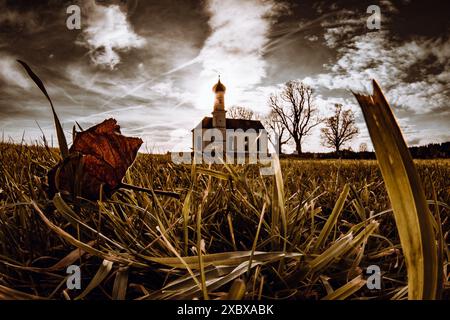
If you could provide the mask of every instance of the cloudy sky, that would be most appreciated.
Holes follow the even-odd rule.
[[[211,115],[213,101],[211,89],[219,74],[227,87],[226,106],[241,105],[252,109],[262,115],[268,112],[267,98],[289,80],[300,79],[314,88],[316,105],[322,116],[328,115],[334,103],[341,103],[354,110],[361,133],[351,146],[356,150],[361,142],[368,142],[367,130],[355,100],[349,90],[364,90],[373,77],[379,82],[392,105],[410,145],[449,141],[450,105],[450,26],[448,1],[383,0],[353,1],[200,0],[126,1],[0,0],[0,128],[4,139],[31,142],[41,139],[39,125],[49,141],[55,135],[48,103],[17,63],[16,58],[26,61],[43,80],[51,96],[69,139],[72,126],[76,121],[85,128],[111,117],[117,118],[124,134],[142,137],[146,144],[141,151],[158,152],[190,149],[190,130],[205,116]],[[68,7],[75,4],[81,8],[81,30],[69,30],[66,25]],[[369,30],[366,23],[370,14],[366,12],[369,5],[378,5],[381,10],[381,30]],[[321,151],[318,128],[305,142],[304,151]]]

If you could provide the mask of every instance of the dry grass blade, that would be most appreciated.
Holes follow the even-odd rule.
[[[107,254],[94,248],[91,246],[83,242],[78,240],[71,235],[54,224],[48,219],[36,203],[32,202],[33,209],[35,209],[39,216],[48,227],[62,238],[64,239],[76,247],[81,249],[89,253],[89,254],[97,256],[107,260],[110,260],[116,262],[125,264],[130,263],[134,265],[143,267],[147,267],[147,265],[142,264],[132,261],[125,259],[117,255]]]
[[[343,300],[347,298],[356,292],[366,284],[366,280],[361,277],[363,276],[358,276],[352,280],[325,297],[321,300]]]
[[[26,63],[20,60],[17,60],[24,68],[30,77],[47,98],[51,106],[52,111],[54,119],[57,135],[59,147],[60,148],[62,157],[66,158],[69,154],[67,142],[65,137],[64,132],[51,100],[48,94],[42,81],[32,70]]]
[[[353,239],[353,235],[354,234],[350,233],[345,236],[339,239],[325,251],[309,263],[310,271],[312,273],[317,272],[322,269],[328,265],[332,262],[340,258],[347,250]]]
[[[113,300],[125,300],[126,296],[126,293],[128,285],[128,277],[129,269],[126,267],[120,267],[117,272],[116,275],[113,288],[112,296]]]
[[[399,290],[392,296],[391,300],[402,300],[406,299],[408,292],[408,286],[405,286]]]
[[[49,268],[44,268],[41,270],[50,271],[54,271],[63,269],[70,265],[71,265],[83,256],[83,255],[87,252],[83,250],[78,248],[70,252],[69,254]],[[96,240],[94,240],[87,243],[87,245],[92,246],[96,243]]]
[[[244,297],[246,290],[246,286],[244,281],[240,279],[236,279],[233,283],[228,294],[226,298],[228,300],[240,300]]]
[[[281,168],[280,162],[277,156],[274,155],[273,165],[274,173],[274,180],[272,194],[272,236],[275,236],[275,231],[278,227],[279,220],[280,216],[281,218],[283,233],[283,252],[285,252],[287,248],[287,220],[285,206],[284,190],[284,186]]]
[[[351,185],[350,188],[353,194],[355,199],[352,202],[358,214],[362,221],[366,220],[367,219],[366,214],[362,200],[360,196],[354,187],[354,186]],[[366,198],[368,197],[367,192],[367,186],[365,186],[364,191],[365,196]]]
[[[229,180],[231,176],[228,174],[219,171],[203,168],[200,167],[196,168],[196,173],[210,176],[223,180]]]
[[[89,235],[86,231],[90,231],[92,236],[94,235],[112,244],[123,251],[124,247],[112,240],[107,237],[101,233],[87,225],[78,219],[76,214],[68,204],[64,200],[58,192],[53,199],[53,203],[58,211],[62,214],[62,216],[68,220],[74,227],[78,229],[78,228],[82,227],[81,231]]]
[[[111,270],[113,265],[113,262],[107,260],[103,260],[102,264],[99,268],[97,272],[88,285],[84,291],[78,296],[74,299],[77,300],[82,299],[100,284],[107,276]]]
[[[189,238],[189,230],[188,226],[190,209],[191,207],[191,202],[192,190],[191,188],[185,198],[182,209],[183,223],[183,231],[184,239],[183,237],[184,243],[184,254],[186,255],[188,254]]]
[[[225,276],[221,278],[218,278],[213,280],[208,283],[208,290],[212,291],[216,290],[226,284],[241,276],[248,270],[249,266],[252,268],[265,263],[259,261],[255,261],[251,263],[247,261],[239,265],[231,272]],[[268,262],[272,262],[276,260],[276,259],[272,261],[266,261]]]
[[[228,214],[227,217],[228,226],[230,231],[231,239],[234,251],[238,251],[236,244],[235,235],[233,224],[232,218],[230,214]]]
[[[67,268],[67,266],[72,265],[87,252],[83,250],[78,248],[72,251],[67,255],[53,265],[49,267],[30,267],[14,264],[4,261],[0,261],[2,263],[9,266],[17,269],[30,271],[40,273],[46,273],[61,270]],[[86,245],[91,246],[95,244],[97,240],[93,240]]]
[[[228,252],[203,255],[203,262],[205,266],[209,265],[220,266],[233,266],[241,264],[243,262],[248,261],[253,251],[239,251],[237,252]],[[181,257],[179,258],[175,257],[164,258],[152,257],[145,257],[149,260],[158,263],[176,268],[184,269],[188,267],[192,269],[199,269],[198,256],[190,256],[188,257]],[[259,251],[253,253],[253,261],[266,261],[284,257],[298,259],[303,255],[299,253],[267,252],[257,252]],[[183,263],[179,260],[182,259]]]
[[[408,299],[432,299],[436,298],[438,270],[436,242],[431,220],[431,215],[427,203],[422,185],[408,149],[392,111],[381,90],[377,83],[373,81],[374,93],[370,95],[354,94],[360,105],[374,146],[377,158],[393,210],[408,271]]]
[[[249,264],[251,268],[271,262],[277,261],[281,257],[277,257],[279,258],[271,261],[267,261],[264,263],[259,261],[255,261],[250,264],[250,262],[246,261],[242,263],[237,266],[230,272],[223,276],[213,278],[207,281],[207,288],[209,292],[213,292],[234,280],[242,276],[249,269]],[[191,299],[195,297],[198,299],[201,293],[201,288],[195,286],[181,294],[177,292],[171,297],[177,299]]]
[[[29,294],[16,290],[0,285],[0,300],[46,300],[45,298],[34,295]]]
[[[208,292],[206,282],[205,270],[204,265],[203,258],[202,245],[201,224],[202,219],[201,215],[202,211],[202,206],[200,205],[197,212],[197,231],[196,229],[197,235],[197,246],[198,262],[200,269],[200,275],[201,283],[202,287],[203,297],[205,300],[209,300]]]
[[[352,252],[367,240],[369,236],[373,234],[378,227],[379,225],[380,224],[376,221],[372,221],[367,225],[355,236],[354,237],[349,245],[344,252],[343,255],[346,255]],[[354,227],[355,229],[360,226],[357,225]]]
[[[172,253],[175,254],[176,258],[169,258],[171,259],[179,265],[186,269],[192,277],[192,278],[200,289],[202,289],[202,285],[194,274],[191,267],[189,265],[187,261],[186,263],[186,258],[181,257],[173,246],[166,237],[160,227],[157,227],[158,232],[159,231],[164,242]],[[153,259],[150,259],[150,260],[158,263],[157,258],[156,261],[153,257]],[[197,260],[197,265],[199,265],[198,262],[198,258],[196,257],[192,257]],[[165,258],[161,258],[159,259],[163,259]]]
[[[265,204],[264,204],[260,217],[254,241],[252,247],[251,254],[249,259],[250,263],[249,264],[249,268],[248,273],[250,274],[251,263],[253,258],[254,253],[256,249],[257,244],[261,228],[264,217],[265,209]]]
[[[171,197],[176,199],[180,199],[180,194],[176,192],[160,190],[154,190],[142,187],[136,186],[121,182],[119,185],[120,188],[125,189],[143,192],[153,196],[154,194],[164,196]]]
[[[150,299],[166,299],[171,297],[175,295],[181,298],[186,298],[194,291],[199,289],[197,284],[193,277],[189,273],[177,279],[164,286],[162,289],[147,296]],[[235,269],[233,266],[225,266],[217,267],[213,266],[209,266],[205,268],[205,277],[207,282],[217,278],[222,277],[228,274]],[[200,277],[200,271],[196,271],[194,274],[195,279]]]
[[[346,184],[335,205],[330,215],[320,233],[315,246],[316,251],[321,248],[327,239],[333,228],[336,224],[339,216],[342,211],[344,204],[349,192],[350,188],[348,184]]]
[[[442,295],[444,283],[444,267],[445,263],[444,256],[444,248],[446,248],[446,244],[445,239],[443,234],[442,225],[438,203],[436,191],[433,182],[431,181],[434,205],[435,213],[434,211],[436,226],[437,246],[438,254],[437,252],[438,264],[437,289],[436,299],[442,299]]]

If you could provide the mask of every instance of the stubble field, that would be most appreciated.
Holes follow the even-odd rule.
[[[196,166],[172,164],[168,156],[140,155],[125,177],[126,182],[139,186],[178,192],[181,199],[128,190],[119,191],[111,198],[93,202],[81,199],[75,201],[62,194],[50,200],[46,194],[46,172],[59,161],[58,150],[35,146],[23,146],[1,143],[0,148],[0,298],[13,299],[226,299],[405,299],[407,295],[407,273],[393,215],[382,177],[376,161],[350,160],[281,160],[281,169],[273,176],[261,176],[257,166]],[[422,180],[431,211],[440,217],[444,242],[449,244],[450,160],[416,160],[416,165]],[[79,265],[81,273],[81,289],[68,290],[66,269],[70,265]],[[447,244],[444,249],[441,298],[450,298],[448,264],[449,258]],[[367,266],[379,266],[381,273],[381,287],[369,289]]]

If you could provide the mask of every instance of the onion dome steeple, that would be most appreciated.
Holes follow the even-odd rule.
[[[220,75],[219,78],[218,82],[214,85],[212,89],[214,93],[220,92],[224,92],[226,91],[226,87],[222,84],[220,80]]]

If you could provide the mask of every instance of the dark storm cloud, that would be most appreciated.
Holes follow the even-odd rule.
[[[141,136],[148,146],[162,149],[190,147],[189,130],[204,116],[211,112],[212,98],[210,88],[220,72],[228,88],[226,100],[228,105],[237,104],[245,105],[260,113],[267,112],[267,96],[291,78],[304,80],[315,88],[317,106],[325,117],[335,102],[354,108],[362,132],[354,147],[368,138],[363,120],[354,99],[348,91],[375,77],[382,85],[409,140],[413,142],[441,141],[448,138],[450,57],[448,2],[442,1],[275,1],[238,0],[178,1],[99,0],[71,1],[0,1],[0,127],[5,134],[20,140],[24,129],[31,140],[41,135],[36,119],[48,136],[54,133],[48,105],[45,99],[16,63],[16,58],[28,62],[44,81],[67,131],[77,121],[85,128],[109,117],[116,117],[125,132]],[[380,5],[382,17],[381,31],[369,32],[366,27],[367,5]],[[66,25],[66,7],[75,3],[81,7],[82,30],[67,30]],[[320,146],[317,137],[305,149],[318,150]]]

